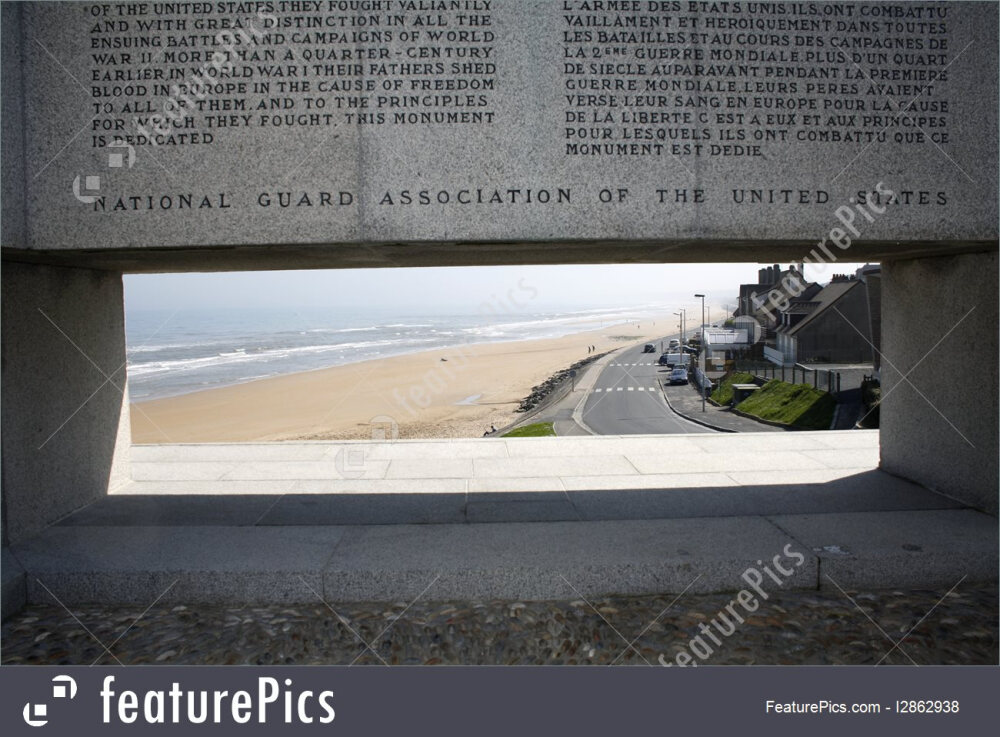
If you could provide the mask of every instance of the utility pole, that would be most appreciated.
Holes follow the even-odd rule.
[[[694,296],[701,299],[702,303],[702,314],[700,344],[699,359],[701,374],[701,381],[702,409],[703,413],[706,412],[706,394],[705,385],[706,381],[705,366],[706,338],[705,333],[705,294],[695,294]]]

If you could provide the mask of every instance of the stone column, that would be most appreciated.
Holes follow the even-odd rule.
[[[995,515],[998,508],[998,257],[994,252],[883,262],[882,345],[881,467],[888,472],[905,477]]]
[[[2,456],[3,545],[16,544],[77,509],[102,497],[112,487],[127,479],[130,436],[127,408],[123,292],[121,273],[3,261],[2,274]]]

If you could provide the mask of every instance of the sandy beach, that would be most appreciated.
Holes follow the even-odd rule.
[[[180,443],[384,438],[394,422],[401,438],[480,437],[492,425],[500,428],[521,416],[514,411],[533,386],[588,355],[590,344],[600,353],[675,332],[676,318],[665,314],[640,318],[637,324],[617,325],[554,339],[476,344],[379,359],[259,380],[131,405],[132,438],[135,443]]]

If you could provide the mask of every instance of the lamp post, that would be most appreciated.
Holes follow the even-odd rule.
[[[681,341],[682,347],[685,343],[686,323],[686,309],[682,307],[681,311],[673,313],[674,314],[681,317]]]
[[[705,294],[695,294],[694,296],[701,299],[702,303],[702,309],[701,328],[699,357],[700,369],[702,373],[701,380],[702,409],[703,413],[706,412],[706,400],[705,383],[706,379],[705,368],[706,336],[705,335]]]

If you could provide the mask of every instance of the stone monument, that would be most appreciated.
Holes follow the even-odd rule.
[[[997,6],[993,3],[708,2],[681,0],[220,0],[200,2],[32,2],[3,4],[3,477],[5,542],[17,541],[102,494],[128,469],[121,273],[279,268],[543,263],[881,260],[885,278],[883,387],[899,397],[882,409],[882,467],[995,512],[997,507]],[[950,354],[979,369],[975,393],[958,379],[927,385],[927,376],[955,374],[943,351],[922,355],[954,330]],[[940,428],[939,413],[955,419],[957,434]],[[49,443],[47,437],[71,413],[75,418]]]

